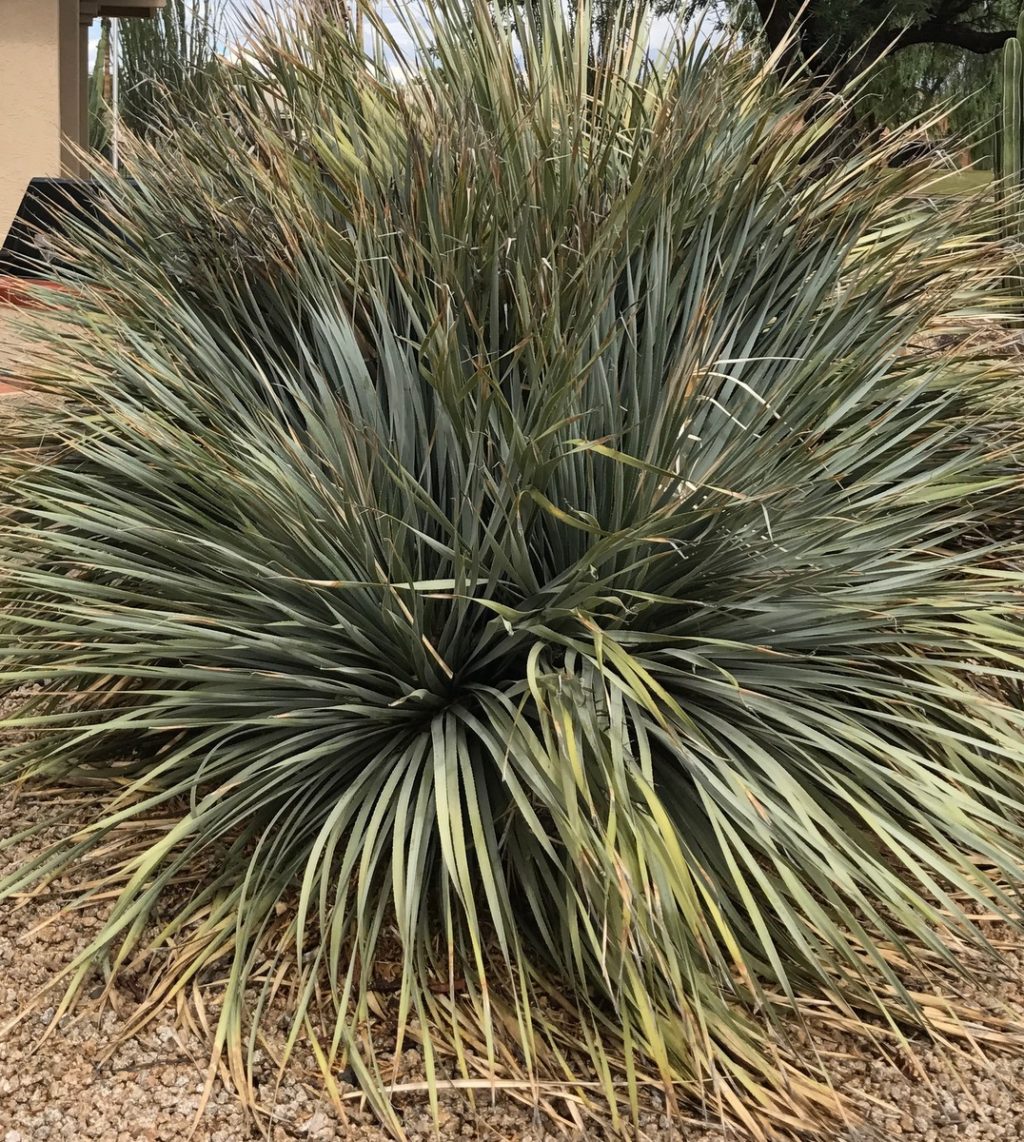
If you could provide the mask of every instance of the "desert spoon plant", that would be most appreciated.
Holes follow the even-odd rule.
[[[49,465],[4,453],[0,567],[4,689],[27,692],[0,758],[0,782],[87,783],[95,817],[7,875],[3,893],[77,873],[86,896],[111,902],[105,925],[63,976],[69,1003],[92,973],[143,972],[151,990],[136,1019],[197,989],[219,1012],[212,1043],[244,1094],[264,1024],[286,1011],[293,1045],[311,1039],[329,1082],[348,1066],[396,1135],[402,1119],[388,1095],[395,1057],[412,1043],[421,1052],[434,1101],[442,1079],[501,1080],[550,1105],[550,1083],[624,1127],[653,1086],[722,1114],[758,1137],[812,1130],[840,1109],[805,1034],[817,1018],[897,1042],[914,1029],[984,1038],[987,1016],[932,996],[994,951],[973,912],[1021,922],[1023,714],[1002,696],[1021,679],[1020,580],[967,538],[1018,486],[965,410],[984,406],[990,375],[958,349],[921,349],[924,334],[984,313],[1003,268],[978,202],[949,200],[922,225],[909,194],[931,173],[887,169],[900,137],[853,156],[828,153],[843,109],[806,114],[805,96],[746,53],[681,42],[655,64],[639,17],[595,67],[582,14],[572,32],[548,0],[510,26],[484,5],[442,2],[404,29],[432,60],[417,70],[372,7],[363,9],[368,57],[345,18],[265,30],[203,121],[132,150],[125,184],[106,179],[121,237],[79,235],[73,288],[59,295],[42,332],[34,384],[62,398]]]

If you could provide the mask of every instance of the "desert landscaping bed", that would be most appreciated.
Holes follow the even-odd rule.
[[[204,1087],[206,1058],[202,1036],[185,1028],[172,1010],[148,1029],[118,1045],[119,1031],[137,1001],[121,987],[113,992],[112,1006],[100,1015],[85,1010],[65,1018],[49,1039],[40,1040],[53,1013],[52,1004],[6,1031],[0,1040],[0,1138],[5,1142],[99,1139],[103,1142],[160,1142],[187,1138]],[[819,1043],[818,1047],[834,1052],[838,1086],[862,1105],[867,1125],[848,1129],[836,1137],[844,1142],[866,1142],[896,1137],[912,1142],[946,1142],[953,1139],[1004,1140],[1024,1138],[1024,1058],[960,1055],[952,1065],[922,1043],[911,1056],[887,1060],[851,1042]],[[98,910],[84,910],[58,926],[38,927],[57,910],[62,886],[19,907],[0,905],[0,1024],[14,1017],[90,938],[99,922]],[[355,1098],[346,1122],[339,1119],[323,1095],[311,1060],[296,1059],[273,1098],[276,1068],[267,1057],[262,1087],[267,1093],[268,1135],[274,1139],[387,1139]],[[461,1094],[443,1096],[441,1137],[538,1141],[559,1137],[554,1122],[506,1096],[479,1095],[475,1111]],[[244,1114],[233,1093],[218,1082],[195,1137],[200,1142],[232,1142],[265,1136]],[[669,1142],[722,1142],[730,1136],[691,1121],[672,1121],[653,1104],[642,1120],[640,1138]],[[43,814],[42,800],[28,789],[0,798],[0,836],[24,829]],[[1004,977],[987,981],[995,1004],[1002,1002],[1024,1023],[1024,958],[1010,953]],[[406,1130],[412,1138],[432,1136],[432,1123],[424,1095],[398,1095]],[[46,838],[41,836],[0,855],[0,874],[15,865]],[[413,1085],[423,1078],[418,1054],[407,1051],[401,1081]],[[597,1140],[606,1136],[601,1128],[586,1121],[568,1136]],[[556,1097],[550,1108],[566,1114],[566,1103]]]

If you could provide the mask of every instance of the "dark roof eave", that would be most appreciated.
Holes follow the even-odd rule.
[[[124,18],[150,18],[156,15],[157,11],[164,6],[163,0],[142,0],[130,0],[119,2],[115,0],[99,0],[97,15]]]

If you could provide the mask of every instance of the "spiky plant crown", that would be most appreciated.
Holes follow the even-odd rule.
[[[921,349],[923,334],[986,311],[1001,272],[980,202],[923,204],[929,173],[885,168],[899,137],[852,155],[829,146],[845,116],[841,97],[824,108],[741,53],[679,43],[666,63],[651,64],[640,23],[596,65],[581,21],[571,35],[553,3],[511,30],[481,5],[439,4],[430,15],[431,66],[402,74],[397,45],[368,57],[349,21],[320,20],[267,34],[225,85],[203,126],[133,150],[127,183],[107,179],[116,232],[78,235],[73,289],[50,302],[31,379],[63,399],[49,464],[3,456],[10,505],[0,535],[4,685],[38,687],[14,722],[27,729],[0,754],[0,781],[37,774],[90,783],[96,820],[6,879],[7,894],[101,853],[107,877],[89,891],[121,890],[105,925],[66,976],[71,996],[96,965],[148,964],[155,1005],[227,962],[215,1047],[245,1086],[244,1044],[283,977],[298,981],[292,1038],[318,1029],[325,1070],[351,1065],[386,1122],[401,1129],[386,1092],[388,1052],[418,1040],[431,1079],[440,1072],[572,1082],[593,1075],[614,1119],[648,1080],[699,1098],[756,1132],[799,1130],[825,1117],[836,1101],[788,1035],[801,996],[822,999],[848,1021],[934,1030],[927,981],[989,947],[970,910],[1018,919],[1022,791],[1021,713],[1000,696],[1020,669],[1019,575],[990,568],[991,551],[958,542],[1015,490],[1014,477],[964,410],[983,406],[987,374],[956,350]],[[382,1000],[375,967],[384,947],[401,962],[399,989]],[[159,901],[174,892],[174,917],[153,925]],[[367,7],[378,44],[391,33]]]

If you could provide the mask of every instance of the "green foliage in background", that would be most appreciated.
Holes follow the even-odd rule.
[[[123,20],[119,29],[120,56],[119,95],[120,118],[126,128],[138,135],[162,134],[184,122],[202,121],[210,104],[219,63],[223,29],[223,0],[168,0],[152,20]]]
[[[1005,270],[984,199],[923,201],[935,172],[887,168],[899,136],[866,151],[830,151],[845,109],[765,72],[755,54],[680,47],[655,71],[641,31],[620,26],[595,66],[586,14],[571,33],[553,1],[539,5],[513,35],[490,7],[440,2],[404,32],[432,51],[432,68],[412,75],[388,52],[366,59],[351,21],[325,16],[268,35],[193,123],[128,149],[126,182],[110,181],[115,233],[77,236],[72,284],[36,330],[35,387],[61,397],[49,465],[11,449],[0,456],[0,650],[4,692],[33,687],[0,754],[0,783],[86,784],[95,814],[0,880],[0,895],[78,874],[84,899],[107,902],[107,921],[61,977],[75,995],[97,972],[149,981],[136,1027],[156,1005],[200,993],[217,1016],[212,1046],[245,1092],[263,1021],[289,1010],[290,1044],[311,1036],[328,1079],[350,1066],[384,1122],[401,1133],[387,1087],[403,1049],[416,1044],[431,1084],[447,1076],[561,1085],[620,1127],[649,1083],[763,1133],[788,1134],[825,1123],[839,1106],[796,1015],[900,1041],[911,1029],[984,1041],[993,1015],[947,998],[971,964],[998,957],[975,913],[1019,924],[1024,841],[1021,576],[977,536],[994,517],[1020,510],[1020,479],[984,418],[1003,378],[957,345],[967,320],[998,316],[993,285]],[[390,28],[367,6],[363,26],[386,43]]]
[[[112,137],[109,102],[106,90],[110,55],[111,26],[109,18],[104,18],[102,25],[94,63],[89,82],[89,146],[91,151],[99,155],[108,155]]]
[[[769,41],[784,33],[792,20],[803,19],[797,49],[802,59],[816,58],[816,69],[827,72],[854,59],[859,67],[878,59],[903,32],[907,40],[879,64],[865,94],[858,102],[860,115],[873,123],[897,125],[942,106],[948,110],[942,133],[973,139],[974,158],[988,162],[999,104],[999,46],[1015,27],[1022,8],[1019,0],[875,0],[813,0],[807,5],[795,0],[716,0],[708,9],[719,26],[738,28],[760,35],[769,27]]]
[[[1021,0],[718,0],[710,5],[763,30],[775,47],[791,25],[799,29],[793,47],[811,65],[821,75],[854,59],[862,66],[870,65],[894,43],[899,51],[918,46],[943,46],[982,55],[998,51],[1015,26]]]
[[[885,61],[871,87],[876,94],[871,111],[880,122],[899,122],[927,112],[943,104],[948,104],[946,133],[971,140],[972,158],[988,167],[992,167],[991,140],[996,130],[1001,104],[1001,53],[978,54],[946,45],[924,44],[910,47]],[[991,0],[986,7],[986,27],[1015,29],[1021,10],[1019,0]]]
[[[216,73],[222,66],[221,53],[224,31],[224,0],[169,0],[153,19],[135,19],[119,21],[118,38],[120,72],[118,78],[118,109],[121,127],[143,137],[166,134],[184,122],[202,121],[213,97]],[[94,153],[109,158],[113,134],[111,20],[105,18],[89,83],[90,147]]]

